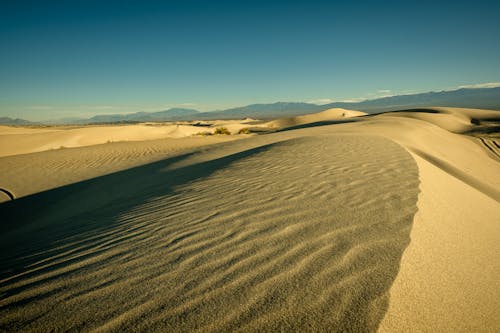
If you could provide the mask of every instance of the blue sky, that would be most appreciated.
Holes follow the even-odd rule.
[[[500,81],[500,3],[496,2],[472,1],[467,3],[451,2],[397,2],[273,1],[185,1],[13,1],[9,4],[3,3],[0,12],[0,116],[21,117],[34,120],[111,113],[160,110],[177,106],[209,110],[249,104],[282,101],[337,101],[404,93],[446,89],[460,86]]]

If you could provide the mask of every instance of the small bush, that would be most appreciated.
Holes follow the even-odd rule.
[[[249,134],[251,133],[249,128],[243,128],[239,130],[238,134]]]
[[[213,133],[206,131],[202,131],[204,132],[199,132],[193,135],[198,136],[211,136],[212,134]]]
[[[224,127],[219,127],[218,129],[217,127],[214,133],[214,134],[219,135],[223,134],[228,135],[232,134],[228,131],[228,129]]]

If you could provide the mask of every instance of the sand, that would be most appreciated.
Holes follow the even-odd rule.
[[[80,147],[119,142],[128,142],[189,137],[204,134],[213,134],[218,127],[226,127],[231,134],[237,134],[243,128],[248,128],[249,119],[235,121],[217,121],[170,123],[148,123],[129,125],[100,125],[78,126],[20,127],[4,126],[0,125],[0,157],[59,149]]]
[[[336,109],[317,114],[277,120],[263,125],[279,132],[254,136],[214,136],[113,143],[0,157],[1,184],[17,194],[18,199],[0,204],[1,227],[0,240],[0,329],[7,331],[48,331],[52,330],[218,332],[222,331],[371,332],[499,332],[500,326],[496,309],[500,308],[500,266],[497,259],[500,241],[500,168],[495,130],[499,112],[467,109],[432,108],[370,116],[348,110]]]
[[[318,124],[325,125],[325,122],[341,122],[346,120],[350,120],[349,118],[359,117],[367,115],[366,113],[359,111],[350,110],[339,108],[331,108],[318,113],[304,115],[300,116],[285,118],[276,119],[266,123],[264,125],[272,128],[287,129],[300,127],[301,125],[305,125]]]
[[[402,264],[398,277],[391,288],[391,301],[389,309],[380,327],[381,332],[498,332],[500,328],[498,316],[500,283],[500,262],[497,257],[500,252],[500,226],[499,203],[417,156],[413,156],[418,164],[421,183],[421,189],[411,235],[411,242],[402,259]],[[414,306],[419,303],[426,306]]]

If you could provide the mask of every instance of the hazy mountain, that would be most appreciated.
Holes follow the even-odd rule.
[[[500,87],[495,88],[467,88],[450,91],[432,92],[408,95],[401,95],[376,99],[352,103],[341,103],[335,102],[324,106],[328,108],[338,107],[358,110],[370,113],[377,113],[377,112],[398,110],[426,106],[441,106],[471,108],[488,109],[500,110]]]
[[[156,121],[164,121],[187,120],[197,117],[195,115],[199,113],[199,111],[193,109],[177,108],[172,108],[164,111],[154,112],[140,112],[128,114],[121,114],[99,115],[92,117],[88,119],[83,119],[78,122],[80,123],[100,123],[113,122]]]
[[[408,95],[400,95],[356,102],[336,102],[324,105],[305,103],[280,102],[268,104],[254,104],[246,106],[208,112],[200,112],[194,109],[176,108],[158,112],[141,112],[126,114],[99,115],[86,119],[75,120],[71,119],[62,119],[51,123],[92,123],[125,122],[163,121],[198,120],[221,119],[241,119],[247,117],[260,119],[286,117],[318,112],[330,108],[336,107],[362,111],[369,113],[374,113],[428,106],[442,106],[489,109],[500,110],[500,87],[495,88],[467,88],[450,91],[430,92]],[[30,122],[22,119],[5,118],[0,118],[0,123],[7,124],[30,124]]]
[[[467,88],[450,91],[432,92],[408,95],[401,95],[357,102],[336,102],[324,105],[320,105],[305,103],[291,103],[281,102],[270,104],[256,104],[219,111],[200,113],[196,115],[197,119],[235,119],[248,117],[261,119],[294,116],[298,115],[318,112],[330,108],[343,108],[363,111],[369,113],[374,113],[428,106],[440,106],[474,108],[493,109],[500,110],[500,87],[496,88]]]
[[[29,120],[19,119],[20,118],[15,119],[7,117],[0,117],[0,124],[9,125],[23,125],[34,124],[34,122],[28,121]]]

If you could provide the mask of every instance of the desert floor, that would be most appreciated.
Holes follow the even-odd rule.
[[[0,331],[68,331],[254,332],[500,332],[500,156],[500,111],[445,108],[427,108],[369,116],[357,111],[331,109],[317,114],[260,122],[252,120],[198,123],[40,128],[0,127],[0,187],[8,192],[0,192]],[[206,135],[222,125],[234,134],[245,128],[260,134]]]

